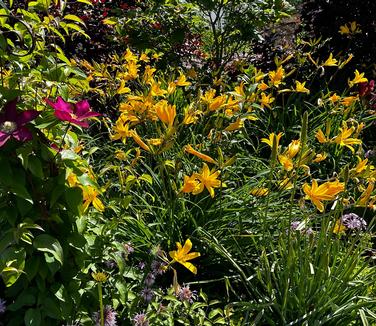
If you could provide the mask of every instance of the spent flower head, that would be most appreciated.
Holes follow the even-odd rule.
[[[135,326],[149,326],[149,323],[145,313],[139,313],[135,315],[132,320],[134,325]]]
[[[104,326],[116,326],[117,324],[116,318],[117,314],[110,305],[106,305],[104,311]],[[101,324],[100,316],[100,312],[95,312],[93,315],[93,321],[95,322],[95,326],[100,326]]]

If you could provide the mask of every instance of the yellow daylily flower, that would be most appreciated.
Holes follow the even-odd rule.
[[[156,70],[157,69],[153,68],[149,65],[147,65],[144,70],[143,79],[146,84],[150,84],[154,83],[153,75]]]
[[[285,155],[291,159],[295,157],[299,151],[301,146],[301,144],[300,140],[294,140],[289,144],[288,148],[284,154]]]
[[[235,94],[241,97],[245,97],[244,87],[244,83],[242,80],[241,83],[237,86],[234,88],[234,92],[237,93]]]
[[[353,35],[359,33],[361,33],[360,25],[355,21],[347,23],[345,25],[341,25],[339,30],[338,32],[342,35]]]
[[[137,63],[133,61],[129,61],[126,66],[127,70],[127,72],[124,76],[124,79],[127,80],[133,80],[137,78],[138,76],[138,69],[139,65],[135,64]]]
[[[273,148],[274,136],[276,134],[272,133],[269,136],[269,138],[263,138],[262,137],[261,142],[268,144],[271,148]],[[283,133],[281,132],[277,134],[276,137],[277,144],[276,145],[276,146],[278,150],[280,140],[283,135]]]
[[[203,112],[199,110],[191,109],[189,108],[191,107],[186,107],[184,111],[185,113],[183,121],[183,124],[187,125],[189,124],[193,124],[197,122],[199,118],[199,116],[203,114]]]
[[[163,141],[163,139],[159,138],[149,138],[151,139],[147,139],[147,142],[151,145],[155,146],[159,146],[162,145]]]
[[[227,131],[232,131],[240,129],[244,127],[244,119],[239,118],[234,122],[232,123],[223,130]]]
[[[100,194],[99,193],[94,187],[90,186],[82,186],[83,194],[83,199],[84,203],[83,204],[83,209],[85,213],[88,209],[89,205],[92,204],[96,210],[102,212],[106,209],[105,208],[103,204],[99,198],[96,197]]]
[[[373,182],[369,182],[367,188],[364,190],[356,204],[356,206],[359,206],[366,207],[373,191],[374,189],[375,183]]]
[[[190,176],[185,175],[184,178],[184,182],[182,187],[180,191],[184,193],[190,193],[197,194],[199,191],[200,187],[200,183],[199,181],[194,175]]]
[[[174,105],[169,104],[166,100],[162,100],[155,104],[154,108],[156,113],[158,117],[162,122],[171,126],[173,125],[176,115],[176,106]]]
[[[329,142],[329,138],[328,140],[321,129],[320,129],[316,132],[315,136],[317,140],[321,143],[325,143]]]
[[[189,153],[190,154],[194,155],[205,161],[210,163],[217,164],[217,163],[214,159],[209,156],[195,150],[191,145],[187,145],[185,148],[185,152]]]
[[[268,75],[269,75],[269,79],[272,85],[278,88],[282,81],[285,76],[285,72],[282,66],[280,66],[274,71],[270,71]]]
[[[175,92],[176,88],[176,83],[174,82],[170,82],[168,85],[167,91],[169,95]]]
[[[352,60],[353,56],[354,58],[353,54],[350,54],[346,60],[344,60],[341,64],[340,62],[339,69],[341,69]]]
[[[215,111],[222,107],[226,102],[227,95],[222,95],[214,98],[209,104],[209,110],[211,111]]]
[[[167,92],[167,90],[162,89],[161,86],[161,82],[156,82],[154,81],[151,85],[151,95],[154,96],[162,96],[166,94]]]
[[[356,84],[361,83],[368,82],[368,79],[364,77],[364,74],[366,73],[359,73],[358,69],[357,71],[356,69],[354,73],[355,75],[355,76],[353,80],[348,80],[348,83],[350,87],[354,86]]]
[[[337,219],[332,232],[336,234],[342,233],[348,229],[344,225],[340,219]]]
[[[204,102],[206,103],[210,103],[213,100],[216,93],[216,90],[214,89],[210,89],[208,90],[203,94],[205,95],[201,95],[200,99]]]
[[[341,98],[340,96],[339,96],[335,93],[329,97],[330,102],[333,104],[337,103]]]
[[[256,87],[262,91],[264,91],[270,87],[263,81]]]
[[[356,173],[360,173],[367,169],[368,158],[367,158],[363,160],[360,160],[362,159],[358,157],[359,162],[358,163],[354,170],[355,170]]]
[[[123,57],[124,57],[124,59],[128,62],[137,62],[138,60],[136,55],[128,48],[125,53]]]
[[[311,200],[312,202],[317,208],[320,212],[324,212],[324,206],[322,201],[334,200],[337,195],[344,190],[344,183],[340,183],[339,181],[330,182],[326,182],[318,186],[317,180],[314,179],[311,186],[306,183],[303,186],[303,190],[306,195],[305,198]]]
[[[266,94],[262,92],[261,95],[261,97],[260,101],[261,107],[268,107],[270,110],[271,108],[270,104],[274,102],[275,98],[272,97],[272,94],[266,95]]]
[[[333,55],[331,52],[328,58],[322,65],[323,66],[337,66],[338,64],[337,65],[338,60],[334,58],[333,59]]]
[[[131,89],[130,88],[125,86],[125,80],[121,80],[120,86],[119,87],[117,91],[117,94],[123,94],[131,92]]]
[[[151,151],[150,150],[149,146],[145,143],[137,133],[136,130],[132,130],[131,132],[131,136],[138,145],[142,148],[147,151]]]
[[[309,94],[310,92],[310,90],[306,88],[305,87],[305,83],[307,82],[302,82],[302,83],[298,81],[296,81],[296,85],[295,90],[297,92]]]
[[[321,154],[320,152],[319,154],[317,154],[314,160],[313,161],[313,162],[318,163],[326,159],[327,158],[327,154],[325,153]]]
[[[333,142],[341,146],[345,146],[351,150],[354,154],[354,148],[350,145],[357,145],[362,143],[363,142],[359,139],[355,138],[350,138],[350,137],[353,133],[355,129],[354,127],[348,128],[346,124],[344,124],[342,128],[339,128],[340,132],[337,136],[333,138]]]
[[[169,253],[170,256],[173,260],[173,262],[178,262],[192,272],[193,274],[197,274],[197,268],[191,263],[189,261],[198,257],[201,255],[199,252],[189,252],[192,248],[192,242],[188,238],[185,242],[184,246],[182,246],[180,242],[176,242],[177,248],[177,250],[171,251]]]
[[[146,53],[142,53],[139,58],[139,60],[145,62],[149,62],[150,60],[147,54]]]
[[[213,198],[215,194],[214,188],[218,188],[221,187],[221,180],[217,179],[220,173],[220,171],[210,171],[210,170],[206,163],[204,163],[201,173],[195,173],[194,175],[200,182],[200,187],[197,193],[197,194],[202,192],[205,188],[207,189],[211,197]]]
[[[191,85],[191,83],[186,80],[186,76],[184,74],[180,74],[179,78],[175,81],[176,86],[182,86],[180,87],[187,86]]]
[[[358,100],[358,97],[356,96],[349,96],[344,98],[343,98],[341,102],[341,104],[347,107],[350,106]]]
[[[70,187],[75,187],[79,185],[78,178],[77,180],[77,175],[74,173],[72,172],[68,175],[67,180],[67,181]]]
[[[294,168],[293,161],[288,156],[282,155],[278,155],[278,159],[281,164],[286,171],[290,171]]]
[[[264,187],[257,187],[259,188],[255,188],[251,189],[250,194],[256,197],[263,197],[269,194],[269,189]]]
[[[129,137],[131,136],[131,134],[129,128],[129,120],[124,118],[123,116],[120,116],[118,120],[117,119],[116,124],[113,128],[113,132],[114,130],[115,134],[111,135],[111,139],[114,140],[118,140],[120,139],[124,141]]]

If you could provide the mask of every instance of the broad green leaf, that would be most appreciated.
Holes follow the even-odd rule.
[[[42,252],[46,252],[51,253],[56,260],[60,262],[60,264],[63,264],[63,250],[58,240],[49,235],[45,234],[36,237],[33,243],[34,247],[38,250]]]
[[[33,309],[31,308],[27,310],[24,318],[25,326],[37,326],[41,325],[41,316],[40,309]]]

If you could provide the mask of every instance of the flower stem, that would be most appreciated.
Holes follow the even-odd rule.
[[[100,282],[98,282],[98,293],[100,309],[100,325],[103,326],[104,326],[104,311],[103,306],[102,289],[102,283]]]

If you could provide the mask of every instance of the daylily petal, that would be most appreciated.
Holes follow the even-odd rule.
[[[185,256],[192,248],[192,241],[191,243],[190,239],[187,239],[185,243],[183,249],[182,247],[182,252]]]
[[[181,264],[194,274],[197,274],[197,269],[192,263],[188,262],[180,262]]]

